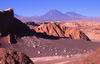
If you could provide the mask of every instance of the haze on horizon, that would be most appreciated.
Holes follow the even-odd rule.
[[[7,0],[1,0],[0,3],[0,9],[4,9],[9,8],[9,7],[14,9],[16,14],[24,16],[37,16],[42,15],[49,11],[49,10],[56,9],[64,13],[67,12],[76,12],[86,16],[95,17],[100,16],[100,7],[99,9],[100,4],[100,0],[9,0],[11,1]]]

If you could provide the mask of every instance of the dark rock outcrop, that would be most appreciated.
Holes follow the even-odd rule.
[[[5,37],[9,35],[11,36],[9,36],[10,38],[10,42],[12,43],[16,43],[16,38],[19,37],[25,36],[29,35],[27,36],[32,35],[32,32],[29,27],[16,18],[14,17],[14,13],[13,9],[6,9],[8,10],[0,11],[0,29],[1,37]]]
[[[0,61],[1,63],[0,64],[34,64],[29,58],[29,57],[24,54],[20,52],[18,52],[14,50],[10,49],[0,48]]]
[[[33,22],[26,22],[24,23],[28,25],[39,26],[37,23]]]

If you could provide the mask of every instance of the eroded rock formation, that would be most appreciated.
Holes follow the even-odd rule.
[[[90,41],[90,40],[85,34],[85,32],[84,34],[81,30],[77,29],[74,29],[70,28],[66,30],[65,31],[65,36],[71,38],[72,39],[81,40],[85,40]]]
[[[55,23],[48,23],[46,24],[42,24],[35,29],[37,31],[35,32],[40,32],[44,33],[44,32],[49,35],[60,37],[64,37],[64,33],[63,32],[59,26],[60,25],[58,25]]]
[[[29,57],[22,53],[11,49],[0,48],[0,61],[1,63],[0,64],[34,64],[29,58]]]
[[[16,43],[16,39],[17,37],[27,36],[27,35],[31,35],[31,31],[29,27],[20,21],[21,21],[14,17],[14,12],[13,9],[10,8],[8,9],[0,11],[0,36],[4,38],[4,37],[8,37],[9,34],[9,38],[8,39],[6,38],[6,40],[8,40],[10,43]],[[10,41],[9,40],[10,40]]]
[[[36,32],[46,33],[46,34],[59,37],[61,38],[64,37],[77,40],[85,40],[89,41],[91,40],[87,37],[88,36],[84,34],[86,33],[84,33],[80,30],[75,28],[71,28],[64,26],[62,26],[56,23],[45,23],[47,24],[42,24],[39,26],[35,28]]]

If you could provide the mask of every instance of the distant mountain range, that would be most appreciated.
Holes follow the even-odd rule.
[[[22,16],[15,14],[15,18],[16,17],[24,22],[31,22],[36,21],[34,22],[45,21],[60,21],[73,20],[87,19],[91,18],[86,16],[85,16],[75,12],[69,12],[63,13],[57,10],[51,10],[49,11],[45,14],[40,16],[36,16],[28,17]]]

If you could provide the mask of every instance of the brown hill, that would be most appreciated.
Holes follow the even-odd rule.
[[[39,26],[35,28],[36,32],[46,33],[46,34],[59,37],[61,38],[64,37],[72,39],[81,40],[79,39],[84,40],[90,41],[90,39],[85,35],[86,34],[81,31],[81,30],[73,28],[69,28],[65,26],[61,26],[60,24],[54,23],[45,23],[47,24],[42,24]]]
[[[68,28],[70,29],[65,30],[65,36],[70,38],[73,39],[80,40],[78,39],[90,41],[90,39],[85,35],[86,34],[81,31],[82,30],[76,29],[72,29]]]
[[[61,37],[64,37],[64,33],[63,32],[59,26],[60,25],[58,25],[55,23],[49,23],[45,24],[42,24],[35,29],[37,31],[35,32],[40,32],[44,33],[44,32],[48,34],[49,35]]]
[[[10,49],[0,48],[0,62],[1,60],[0,64],[33,64],[33,62],[28,58],[30,57],[28,57],[24,54],[20,52],[18,52],[14,50]]]

